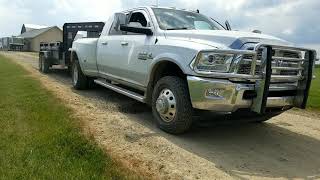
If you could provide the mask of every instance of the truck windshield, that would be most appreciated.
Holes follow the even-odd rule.
[[[219,25],[210,19],[205,16],[198,13],[187,11],[172,9],[157,8],[153,8],[153,10],[159,25],[162,30],[222,30],[223,28]]]

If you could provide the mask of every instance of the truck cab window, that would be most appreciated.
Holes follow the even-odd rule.
[[[125,22],[121,22],[121,20],[121,17],[120,17],[116,15],[115,16],[113,22],[109,31],[109,35],[123,35],[127,33],[120,30],[120,26],[121,24],[125,24],[126,20],[127,18],[128,20],[128,14],[127,14],[125,19],[123,20],[122,21],[124,21]]]
[[[215,22],[205,16],[198,13],[188,11],[172,9],[154,8],[153,9],[155,15],[161,29],[164,30],[222,30],[223,28]]]
[[[136,12],[132,13],[132,14],[130,18],[129,23],[130,24],[134,24],[136,27],[138,23],[141,24],[142,27],[147,27],[148,24],[146,18],[143,13],[139,12]]]
[[[87,31],[78,31],[74,39],[74,41],[78,39],[84,38],[88,38],[88,34]]]

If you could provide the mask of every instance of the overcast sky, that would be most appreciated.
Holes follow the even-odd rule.
[[[199,9],[201,13],[214,18],[222,22],[229,20],[234,30],[240,30],[251,31],[255,29],[261,30],[265,33],[277,36],[301,45],[305,45],[320,49],[320,25],[319,21],[320,13],[320,0],[187,0],[158,0],[161,6],[166,6],[190,9],[192,10]],[[0,37],[14,35],[18,35],[21,29],[22,23],[44,25],[51,26],[56,25],[62,28],[63,22],[92,21],[104,21],[115,11],[139,6],[156,4],[156,0],[0,0]]]

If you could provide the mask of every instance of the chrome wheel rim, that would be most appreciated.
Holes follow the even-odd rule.
[[[78,81],[78,70],[76,65],[74,65],[73,70],[73,84],[76,85]]]
[[[161,91],[158,98],[157,97],[156,105],[156,109],[160,116],[162,120],[166,122],[170,122],[174,120],[176,113],[176,99],[172,91],[168,89],[165,89]]]

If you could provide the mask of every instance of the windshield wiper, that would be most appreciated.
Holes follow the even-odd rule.
[[[191,28],[183,27],[178,27],[176,28],[168,28],[165,30],[187,30]]]

